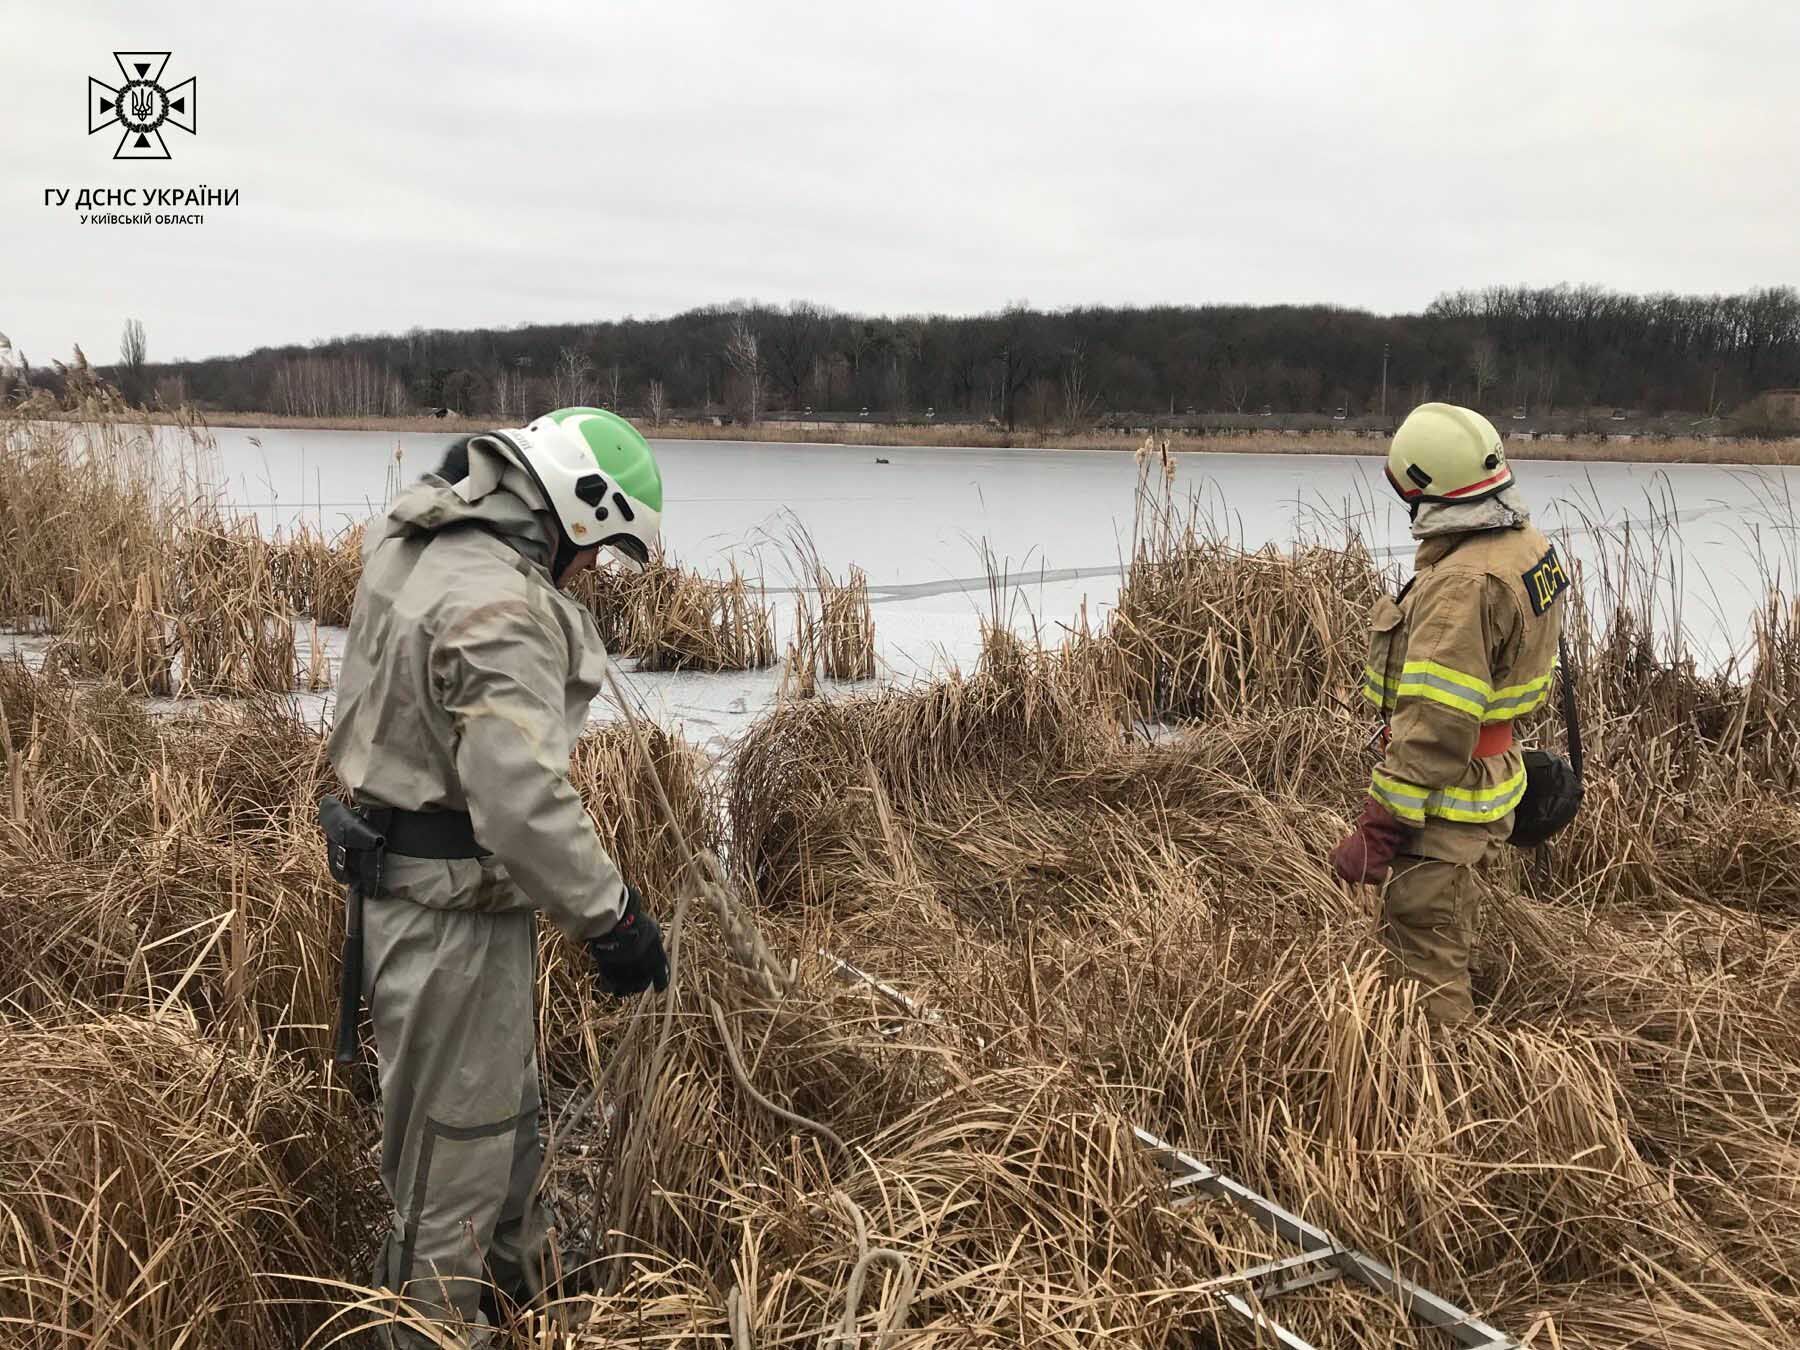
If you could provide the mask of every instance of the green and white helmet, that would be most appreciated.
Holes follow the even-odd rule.
[[[647,564],[659,538],[663,493],[660,471],[648,442],[627,420],[607,410],[574,406],[547,413],[523,428],[496,432],[514,449],[545,495],[562,529],[567,547],[578,551],[598,546],[607,549],[640,569]]]

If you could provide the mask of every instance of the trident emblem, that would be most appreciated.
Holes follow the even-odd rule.
[[[124,82],[116,88],[92,76],[89,81],[89,135],[118,124],[124,129],[114,159],[167,159],[171,157],[161,131],[168,124],[193,135],[196,131],[196,82],[192,77],[170,88],[162,83],[170,52],[114,52],[115,59]]]

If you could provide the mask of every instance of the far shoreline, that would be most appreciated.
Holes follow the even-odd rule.
[[[634,418],[649,440],[793,444],[848,449],[1035,450],[1135,453],[1146,443],[1142,433],[1100,430],[1080,432],[1012,432],[969,424],[931,425],[881,423],[865,426],[836,423],[826,427],[715,425],[685,420],[656,425]],[[1515,442],[1514,459],[1530,460],[1733,466],[1800,466],[1800,439],[1618,437],[1601,434],[1552,439],[1541,437]],[[1345,431],[1169,432],[1170,453],[1383,456],[1386,452],[1386,437]],[[432,417],[304,417],[262,412],[198,412],[196,420],[207,428],[242,430],[469,434],[498,426],[496,418]],[[151,425],[194,425],[196,415],[155,412],[132,415]],[[51,419],[74,422],[90,420],[66,415]]]

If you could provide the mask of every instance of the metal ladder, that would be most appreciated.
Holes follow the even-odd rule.
[[[1171,1176],[1168,1185],[1174,1207],[1191,1205],[1206,1197],[1228,1199],[1268,1233],[1299,1249],[1297,1254],[1262,1263],[1212,1281],[1205,1287],[1229,1290],[1239,1285],[1248,1293],[1224,1292],[1221,1301],[1248,1323],[1271,1336],[1283,1350],[1317,1350],[1311,1343],[1278,1323],[1262,1309],[1272,1299],[1347,1276],[1394,1300],[1416,1321],[1446,1333],[1462,1350],[1524,1350],[1516,1339],[1395,1272],[1389,1265],[1339,1242],[1326,1232],[1225,1174],[1141,1128],[1132,1127],[1135,1138]],[[903,1011],[938,1024],[944,1019],[936,1010],[923,1010],[911,997],[832,953],[818,949],[843,981],[863,984]],[[898,1034],[899,1025],[881,1028],[884,1035]]]
[[[1477,1317],[1403,1277],[1383,1262],[1338,1242],[1332,1236],[1246,1186],[1141,1128],[1133,1127],[1135,1137],[1171,1175],[1168,1185],[1175,1206],[1189,1205],[1206,1196],[1228,1199],[1263,1229],[1300,1250],[1297,1254],[1256,1265],[1209,1283],[1209,1287],[1245,1286],[1252,1298],[1231,1291],[1223,1295],[1224,1304],[1249,1323],[1270,1334],[1283,1350],[1315,1350],[1312,1344],[1275,1321],[1262,1308],[1273,1298],[1348,1276],[1394,1299],[1416,1320],[1445,1332],[1464,1350],[1522,1350],[1518,1341]]]

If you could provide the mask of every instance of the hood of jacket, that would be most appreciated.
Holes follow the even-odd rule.
[[[490,442],[478,440],[469,445],[470,475],[454,484],[429,473],[403,491],[392,503],[380,531],[371,531],[365,547],[365,556],[383,539],[431,534],[451,528],[474,524],[503,539],[526,559],[548,570],[555,552],[556,526],[535,483]]]
[[[1411,537],[1421,541],[1442,536],[1494,529],[1522,527],[1530,521],[1529,507],[1514,482],[1491,497],[1468,503],[1421,502],[1411,522]]]

